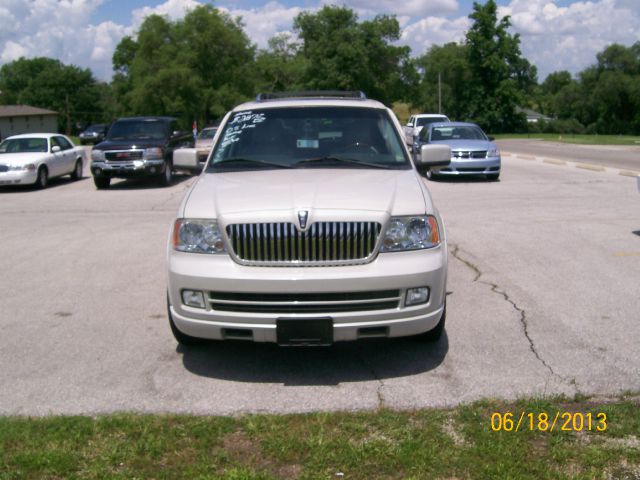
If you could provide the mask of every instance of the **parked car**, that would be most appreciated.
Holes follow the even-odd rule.
[[[83,131],[79,135],[80,143],[84,145],[85,144],[96,144],[102,141],[105,137],[107,133],[109,126],[108,124],[96,124],[88,127]]]
[[[39,133],[10,136],[0,143],[0,185],[27,185],[32,184],[40,188],[45,188],[48,184],[50,178],[70,175],[72,179],[77,180],[82,177],[83,167],[84,149],[75,146],[69,138],[63,135],[51,133]]]
[[[419,335],[432,340],[439,337],[444,329],[447,268],[447,248],[443,222],[404,142],[401,127],[391,109],[360,94],[311,92],[292,99],[274,95],[259,95],[256,101],[239,105],[224,117],[207,166],[181,202],[170,236],[167,251],[169,325],[177,341],[186,345],[204,339],[236,339],[292,345],[323,345],[362,338]],[[422,166],[445,165],[450,161],[450,148],[441,145],[423,146]]]
[[[105,189],[109,187],[112,178],[150,177],[156,179],[163,187],[168,185],[172,182],[173,168],[173,156],[174,150],[183,147],[193,147],[194,143],[193,134],[189,131],[183,131],[178,128],[177,119],[170,117],[148,117],[131,117],[119,119],[112,124],[104,141],[93,147],[91,171],[96,188]]]
[[[426,126],[432,123],[443,122],[448,122],[449,118],[445,115],[439,114],[417,114],[410,117],[407,123],[403,128],[403,129],[406,144],[412,146],[415,138],[419,135],[420,131]]]
[[[451,149],[451,163],[443,167],[436,167],[429,169],[427,176],[432,179],[438,176],[463,176],[482,175],[491,180],[499,180],[501,168],[501,156],[498,148],[491,138],[486,135],[479,126],[473,123],[457,122],[433,123],[419,135],[414,149],[414,153],[419,153],[421,145],[442,144],[448,145]]]
[[[203,167],[211,150],[213,144],[213,140],[218,129],[218,127],[205,127],[200,133],[196,139],[195,146],[198,153],[198,159],[199,165]]]

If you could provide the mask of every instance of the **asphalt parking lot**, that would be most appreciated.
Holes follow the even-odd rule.
[[[634,179],[608,168],[598,171],[512,155],[504,156],[500,182],[470,181],[428,182],[446,223],[450,253],[446,336],[434,346],[411,339],[340,344],[321,349],[290,349],[238,342],[183,348],[176,345],[166,320],[164,258],[167,235],[179,202],[194,178],[181,176],[166,190],[140,182],[118,181],[108,191],[96,191],[89,176],[78,182],[55,179],[46,191],[0,188],[0,329],[0,415],[88,414],[121,411],[233,414],[244,412],[287,412],[443,406],[489,397],[511,399],[524,396],[566,394],[606,395],[640,390],[640,309],[638,286],[640,278],[640,196]]]

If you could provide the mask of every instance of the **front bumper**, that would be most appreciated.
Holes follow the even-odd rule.
[[[35,184],[37,179],[37,171],[32,171],[22,170],[20,171],[16,171],[0,172],[0,186],[15,185]]]
[[[91,172],[94,177],[108,177],[127,178],[149,176],[156,176],[162,174],[166,166],[165,160],[138,160],[122,162],[117,162],[93,161],[91,165]]]
[[[490,157],[483,159],[452,159],[450,164],[444,167],[435,168],[431,169],[432,172],[439,175],[459,176],[464,175],[484,175],[499,174],[501,167],[501,157]]]
[[[177,328],[185,334],[198,338],[219,339],[239,338],[261,342],[277,342],[276,323],[278,319],[297,319],[301,321],[331,317],[333,324],[333,341],[346,341],[372,337],[397,337],[419,334],[430,330],[437,325],[442,315],[446,291],[447,251],[445,244],[433,249],[380,254],[373,262],[363,265],[331,267],[259,267],[238,265],[227,255],[208,255],[183,253],[170,250],[168,258],[168,286],[170,313]],[[323,311],[324,306],[332,303],[322,298],[335,298],[341,294],[374,297],[379,292],[388,297],[390,292],[397,292],[396,304],[380,302],[370,309],[364,308],[345,309],[340,300]],[[301,298],[313,297],[318,302],[290,301],[286,308],[265,308],[263,302],[231,301],[222,310],[217,308],[216,297],[235,298],[234,294],[241,298],[254,294],[255,298],[285,296],[290,300],[299,294]],[[426,303],[413,306],[404,306],[407,288],[429,287],[429,297]],[[205,309],[183,305],[180,293],[186,289],[204,292]],[[316,303],[309,311],[303,311],[297,307],[304,303]]]

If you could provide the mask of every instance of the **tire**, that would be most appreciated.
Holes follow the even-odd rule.
[[[417,335],[417,338],[423,341],[428,342],[437,342],[441,337],[443,333],[445,328],[446,316],[446,300],[445,305],[440,319],[437,325],[432,329],[428,331],[421,334]]]
[[[427,178],[432,181],[436,181],[438,180],[439,176],[431,170],[428,170],[426,173]]]
[[[500,173],[495,173],[497,174],[489,174],[486,176],[488,180],[493,181],[498,181],[499,179]]]
[[[95,185],[98,190],[107,189],[109,188],[110,184],[110,177],[95,177],[94,175],[93,180]]]
[[[171,185],[173,179],[172,164],[171,162],[167,162],[166,161],[165,166],[163,173],[159,176],[159,180],[158,181],[159,185],[163,187],[167,187]]]
[[[45,166],[41,166],[38,170],[37,176],[35,184],[36,188],[41,189],[43,189],[47,187],[49,179],[48,175],[48,171],[46,167]]]
[[[180,331],[174,322],[171,314],[169,298],[167,293],[167,313],[169,321],[170,328],[175,339],[180,345],[187,346],[202,344],[204,340],[199,338],[188,335]]]
[[[72,180],[76,181],[82,178],[83,172],[83,164],[82,160],[78,159],[76,162],[74,169],[70,176]]]

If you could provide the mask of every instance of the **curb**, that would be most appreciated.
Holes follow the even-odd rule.
[[[522,160],[533,161],[538,161],[547,164],[561,166],[570,166],[581,169],[597,172],[608,172],[606,171],[616,172],[618,175],[630,177],[640,177],[640,171],[627,170],[615,168],[610,168],[599,165],[581,163],[577,162],[573,162],[552,158],[539,157],[531,155],[521,154],[516,154],[509,152],[503,152],[500,153],[504,156]]]

